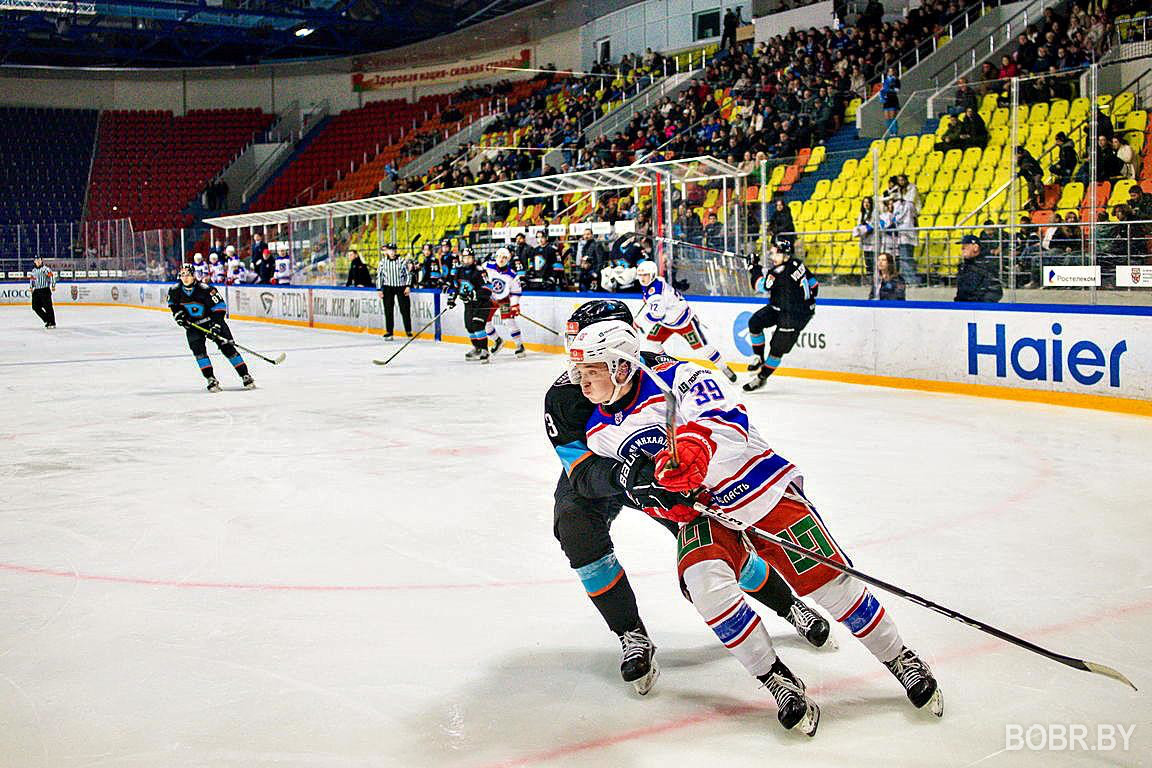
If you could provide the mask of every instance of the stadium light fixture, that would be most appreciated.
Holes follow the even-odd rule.
[[[306,37],[310,35],[314,32],[313,28],[307,26],[303,26],[295,30],[295,36],[298,38],[302,38]]]

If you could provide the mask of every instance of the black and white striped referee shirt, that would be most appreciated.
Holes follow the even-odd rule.
[[[406,260],[401,258],[390,259],[382,256],[377,271],[377,285],[378,289],[388,286],[395,287],[406,287],[410,285],[410,271]]]
[[[32,268],[30,279],[31,288],[35,290],[55,287],[55,276],[51,269],[46,265]]]

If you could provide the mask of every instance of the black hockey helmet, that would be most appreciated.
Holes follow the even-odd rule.
[[[619,320],[629,324],[633,323],[633,315],[625,303],[619,300],[611,299],[594,299],[583,304],[574,311],[568,320],[566,326],[566,341],[570,341],[580,330],[594,323],[610,320]]]

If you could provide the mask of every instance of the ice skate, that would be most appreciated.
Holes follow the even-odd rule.
[[[757,376],[743,385],[742,389],[746,392],[751,392],[756,391],[764,387],[769,377],[761,371]]]
[[[759,371],[763,364],[763,359],[758,355],[753,357],[752,361],[748,364],[747,371],[751,373]]]
[[[817,648],[827,647],[834,650],[838,647],[835,641],[830,635],[830,625],[826,619],[798,598],[794,598],[793,602],[784,618],[795,628],[798,634],[810,644]]]
[[[504,339],[498,335],[489,350],[489,354],[495,355],[504,346]]]
[[[639,695],[645,695],[651,690],[659,676],[659,667],[654,657],[656,647],[640,628],[620,635],[622,658],[620,670],[623,680],[632,684]]]
[[[523,344],[519,344],[516,348],[514,352],[515,356],[522,359],[526,356],[526,349]]]
[[[796,728],[805,735],[811,737],[815,735],[820,720],[820,708],[804,694],[804,683],[797,677],[777,658],[770,672],[758,678],[772,694],[778,704],[778,720],[784,728],[789,730]]]
[[[486,349],[474,348],[467,352],[464,358],[468,361],[472,361],[487,362],[491,353]]]
[[[942,694],[928,664],[924,661],[912,650],[904,647],[896,658],[884,664],[905,688],[909,700],[919,709],[927,708],[935,717],[942,717],[943,711]]]
[[[241,380],[243,385],[245,389],[255,389],[256,387],[253,377],[249,374],[245,374]]]
[[[207,381],[207,391],[211,393],[216,393],[221,392],[221,387],[218,381],[215,377],[210,377]]]

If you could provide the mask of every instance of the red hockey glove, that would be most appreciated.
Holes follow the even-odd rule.
[[[679,523],[688,523],[697,518],[699,514],[693,507],[686,504],[677,504],[669,508],[655,507],[648,507],[644,509],[645,513],[652,517],[670,520]]]
[[[685,424],[676,429],[676,443],[678,451],[678,466],[671,466],[671,455],[667,450],[661,451],[656,457],[656,477],[661,486],[673,491],[686,492],[697,490],[703,485],[715,446],[711,439],[707,429],[695,424]]]

